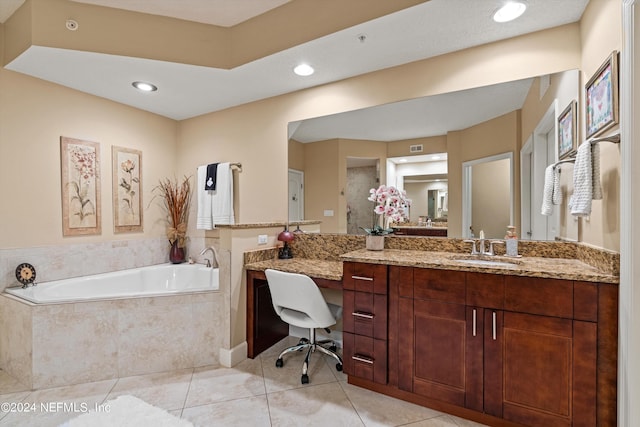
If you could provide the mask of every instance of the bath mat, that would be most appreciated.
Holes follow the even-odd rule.
[[[99,412],[90,411],[68,421],[59,427],[136,427],[143,426],[166,427],[193,427],[193,424],[186,420],[175,417],[162,409],[151,405],[133,396],[128,395],[124,395],[109,401],[102,405],[107,410]]]

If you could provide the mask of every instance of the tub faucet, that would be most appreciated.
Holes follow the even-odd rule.
[[[211,251],[212,255],[212,260],[210,260],[207,258],[205,258],[206,263],[206,267],[211,268],[212,266],[212,261],[215,266],[215,267],[219,267],[217,252],[213,246],[211,246],[203,249],[200,253],[201,256],[206,254],[206,252]]]

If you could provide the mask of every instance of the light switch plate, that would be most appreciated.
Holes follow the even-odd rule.
[[[259,235],[258,238],[258,244],[267,244],[267,239],[268,239],[267,235]]]
[[[332,210],[324,210],[324,216],[326,217],[330,217],[334,216],[334,211]]]

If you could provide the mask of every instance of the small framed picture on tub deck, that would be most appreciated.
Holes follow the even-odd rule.
[[[143,232],[142,187],[142,152],[137,150],[114,146],[112,148],[112,185],[113,205],[114,233],[135,232]]]
[[[589,138],[596,136],[618,123],[618,52],[614,51],[599,68],[587,83],[585,87],[586,129],[586,137]]]
[[[572,101],[558,117],[558,159],[563,159],[575,153],[577,149],[577,110],[576,101]]]

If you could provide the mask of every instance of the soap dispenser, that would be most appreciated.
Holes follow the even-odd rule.
[[[519,257],[518,252],[518,240],[517,235],[515,230],[515,226],[509,225],[507,228],[507,232],[505,236],[506,250],[506,256],[515,257]]]

